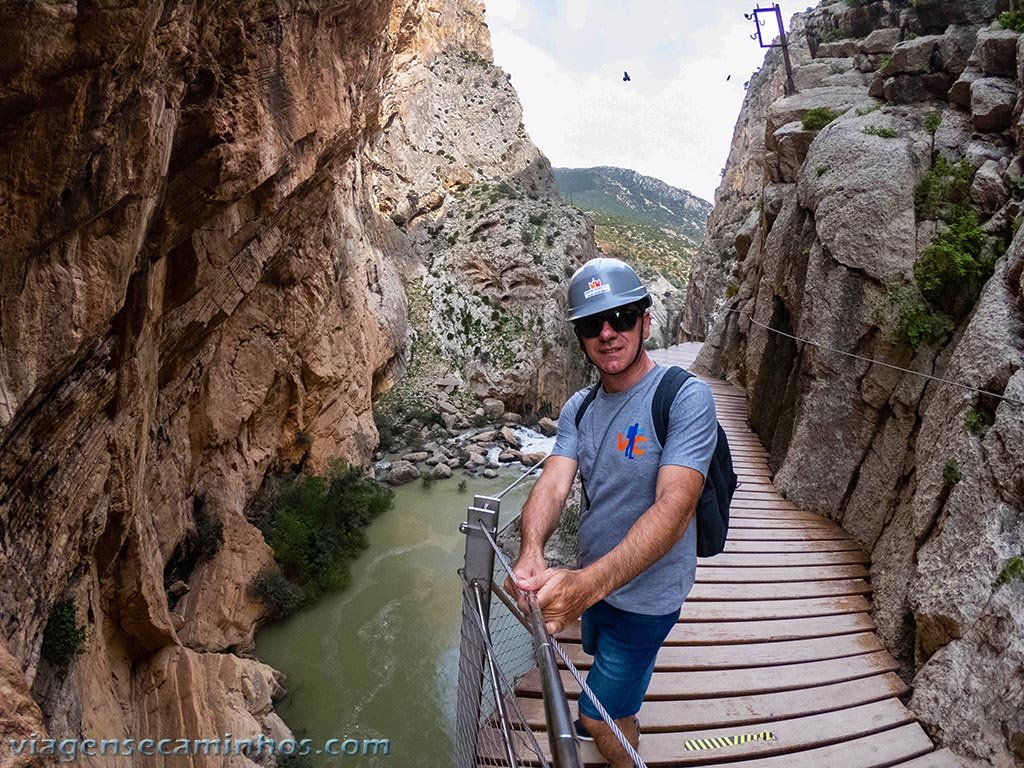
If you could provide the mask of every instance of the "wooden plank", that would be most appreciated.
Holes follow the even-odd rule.
[[[862,595],[850,596],[789,599],[764,601],[694,602],[687,601],[684,605],[680,617],[681,622],[738,621],[760,619],[779,619],[863,612],[870,610],[867,601]]]
[[[757,726],[757,731],[770,730],[776,738],[770,741],[763,740],[717,749],[687,751],[685,743],[689,739],[725,738],[750,732],[750,726],[744,726],[665,733],[649,733],[642,736],[638,752],[647,765],[700,766],[735,758],[752,762],[727,763],[742,768],[759,763],[758,759],[777,755],[795,760],[800,752],[832,745],[840,745],[874,734],[893,731],[908,724],[920,729],[912,720],[909,712],[896,700],[888,699],[846,709],[767,723]],[[603,759],[593,743],[584,743],[579,753],[587,765],[604,765]],[[847,762],[823,762],[815,764],[815,768],[823,766],[849,766]],[[916,748],[908,754],[920,753],[920,741],[914,741]],[[547,750],[547,738],[542,738],[541,747]],[[487,744],[498,744],[492,739],[487,739]],[[777,765],[791,765],[783,762]]]
[[[804,638],[836,636],[875,630],[875,622],[866,612],[819,617],[804,617],[781,620],[753,620],[724,622],[690,623],[677,623],[666,639],[665,645],[718,645],[781,641]],[[576,622],[558,635],[558,639],[568,642],[580,642],[580,623]]]
[[[639,713],[642,733],[689,730],[759,724],[768,721],[817,714],[904,695],[909,689],[895,673],[890,672],[856,680],[799,690],[702,700],[699,706],[682,706],[672,701],[646,701]],[[543,729],[546,725],[542,699],[519,698],[518,703],[530,727]]]
[[[879,768],[893,765],[894,761],[905,760],[932,749],[931,741],[917,723],[908,723],[900,727],[859,738],[845,740],[835,744],[819,748],[748,761],[744,760],[717,764],[715,768],[832,768]]]
[[[799,582],[767,583],[699,583],[694,585],[687,598],[687,602],[692,601],[700,602],[758,600],[773,601],[787,599],[796,599],[851,595],[869,595],[872,589],[863,579],[830,580]]]
[[[812,513],[803,513],[793,510],[782,508],[759,508],[730,506],[730,527],[734,522],[749,520],[770,520],[789,524],[784,527],[792,527],[796,524],[828,523],[826,519]]]
[[[690,700],[740,696],[814,687],[862,678],[897,670],[900,664],[885,651],[836,659],[767,667],[730,670],[727,675],[717,671],[661,672],[653,676],[645,700]],[[516,692],[524,696],[540,697],[541,693],[539,672],[535,668],[522,677]],[[569,698],[578,698],[581,689],[566,669],[561,674],[563,685]]]
[[[727,539],[725,553],[790,553],[856,551],[860,549],[860,545],[851,540],[800,541],[757,541],[731,540]]]
[[[663,646],[657,655],[655,673],[676,671],[727,670],[782,665],[841,658],[886,650],[874,632],[863,632],[844,636],[729,645],[683,646]],[[580,669],[592,667],[592,657],[584,652],[579,644],[567,643],[563,645],[571,661]]]
[[[774,498],[768,497],[759,499],[738,499],[734,498],[730,505],[730,515],[744,516],[741,514],[749,511],[758,512],[771,511],[787,514],[779,515],[789,519],[812,520],[823,520],[828,519],[813,511],[800,510],[791,503],[779,497]]]
[[[870,565],[870,558],[862,551],[835,552],[775,553],[770,554],[758,553],[730,553],[724,552],[711,558],[698,559],[698,563],[705,562],[720,567],[796,566],[801,567],[820,565],[859,564]]]
[[[803,530],[829,530],[844,531],[841,527],[826,518],[818,516],[812,519],[797,520],[789,519],[734,517],[730,515],[730,529],[780,529]]]
[[[696,576],[696,583],[754,583],[758,582],[775,583],[821,581],[845,579],[867,579],[870,575],[868,569],[859,564],[846,565],[819,566],[811,567],[763,567],[741,568],[717,567],[713,565],[698,565]],[[713,563],[714,559],[703,559],[698,563]]]
[[[948,749],[940,749],[940,750],[924,755],[908,762],[899,763],[895,768],[963,768],[964,764],[957,755]]]
[[[849,534],[836,526],[823,526],[803,529],[785,528],[744,527],[731,525],[728,534],[728,539],[734,541],[817,541],[836,540],[852,541]]]

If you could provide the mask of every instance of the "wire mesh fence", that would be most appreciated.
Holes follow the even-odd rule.
[[[516,696],[516,687],[537,665],[530,631],[515,613],[499,599],[491,599],[485,623],[478,612],[472,585],[464,580],[463,599],[455,760],[456,768],[475,766],[502,766],[548,765],[542,746],[547,740],[541,708],[529,706],[534,702],[521,702]],[[574,568],[578,565],[579,492],[576,488],[564,510],[557,529],[545,549],[545,556],[551,565]],[[498,545],[512,563],[519,554],[519,518],[515,516],[499,530]],[[506,577],[504,569],[496,561],[491,577],[493,586],[500,588]],[[523,705],[529,710],[529,716],[523,713]]]

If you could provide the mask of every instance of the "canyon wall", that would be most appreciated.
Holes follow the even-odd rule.
[[[726,268],[731,285],[718,312],[695,291],[692,335],[708,337],[697,366],[746,387],[752,423],[768,450],[776,484],[790,500],[836,519],[870,552],[878,632],[900,660],[914,691],[909,704],[938,742],[952,746],[969,765],[1010,767],[1024,763],[1024,587],[1024,453],[1024,239],[1017,233],[1022,214],[1021,85],[1024,80],[1024,49],[1017,33],[992,22],[1005,3],[916,2],[829,3],[794,19],[809,55],[795,72],[799,93],[770,101],[752,93],[740,125],[764,122],[764,148],[759,170],[731,166],[747,183],[760,174],[760,188],[738,230],[720,219],[708,241],[736,249]]]
[[[322,468],[334,457],[365,464],[377,444],[370,401],[422,361],[417,342],[430,326],[449,354],[431,374],[455,375],[471,400],[494,395],[538,411],[555,407],[581,382],[581,371],[559,322],[558,281],[594,248],[585,219],[560,205],[547,162],[526,137],[514,92],[491,60],[482,6],[475,0],[363,0],[214,3],[153,2],[10,2],[0,8],[0,350],[0,732],[0,766],[35,763],[6,752],[7,739],[29,735],[127,737],[142,733],[209,738],[225,733],[287,735],[271,704],[282,691],[277,672],[247,656],[265,609],[248,588],[253,575],[273,561],[270,549],[244,515],[245,505],[271,466]],[[44,629],[55,605],[68,599],[85,634],[84,652],[68,667],[41,657]],[[479,340],[505,316],[526,328],[505,357],[483,360]],[[471,195],[500,187],[507,209],[489,226],[479,202],[467,213]],[[516,243],[489,244],[483,259],[471,244],[512,226]],[[527,248],[522,227],[537,227],[545,250]],[[203,548],[211,526],[220,545],[212,554]],[[530,223],[544,210],[559,230]],[[219,764],[252,764],[241,756]],[[452,313],[437,312],[444,295]]]

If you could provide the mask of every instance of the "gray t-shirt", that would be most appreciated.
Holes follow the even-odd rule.
[[[697,378],[689,378],[679,391],[671,407],[666,446],[659,444],[650,408],[657,386],[668,369],[658,364],[636,384],[624,392],[606,393],[602,387],[584,415],[577,432],[575,416],[589,388],[575,393],[561,410],[553,454],[576,459],[591,506],[581,516],[579,532],[581,566],[589,565],[608,553],[620,542],[639,517],[655,502],[658,470],[663,464],[690,467],[705,476],[717,441],[717,422],[711,389]],[[661,615],[673,612],[682,605],[694,582],[696,565],[696,526],[691,523],[683,537],[658,561],[605,599],[619,609],[650,615]]]

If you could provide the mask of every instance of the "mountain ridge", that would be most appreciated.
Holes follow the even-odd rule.
[[[610,215],[636,219],[659,226],[692,242],[694,246],[699,246],[706,229],[707,218],[713,207],[711,203],[681,188],[675,187],[660,179],[629,169],[612,166],[596,166],[587,168],[553,168],[562,196],[571,195],[573,204],[585,210],[592,210]]]

